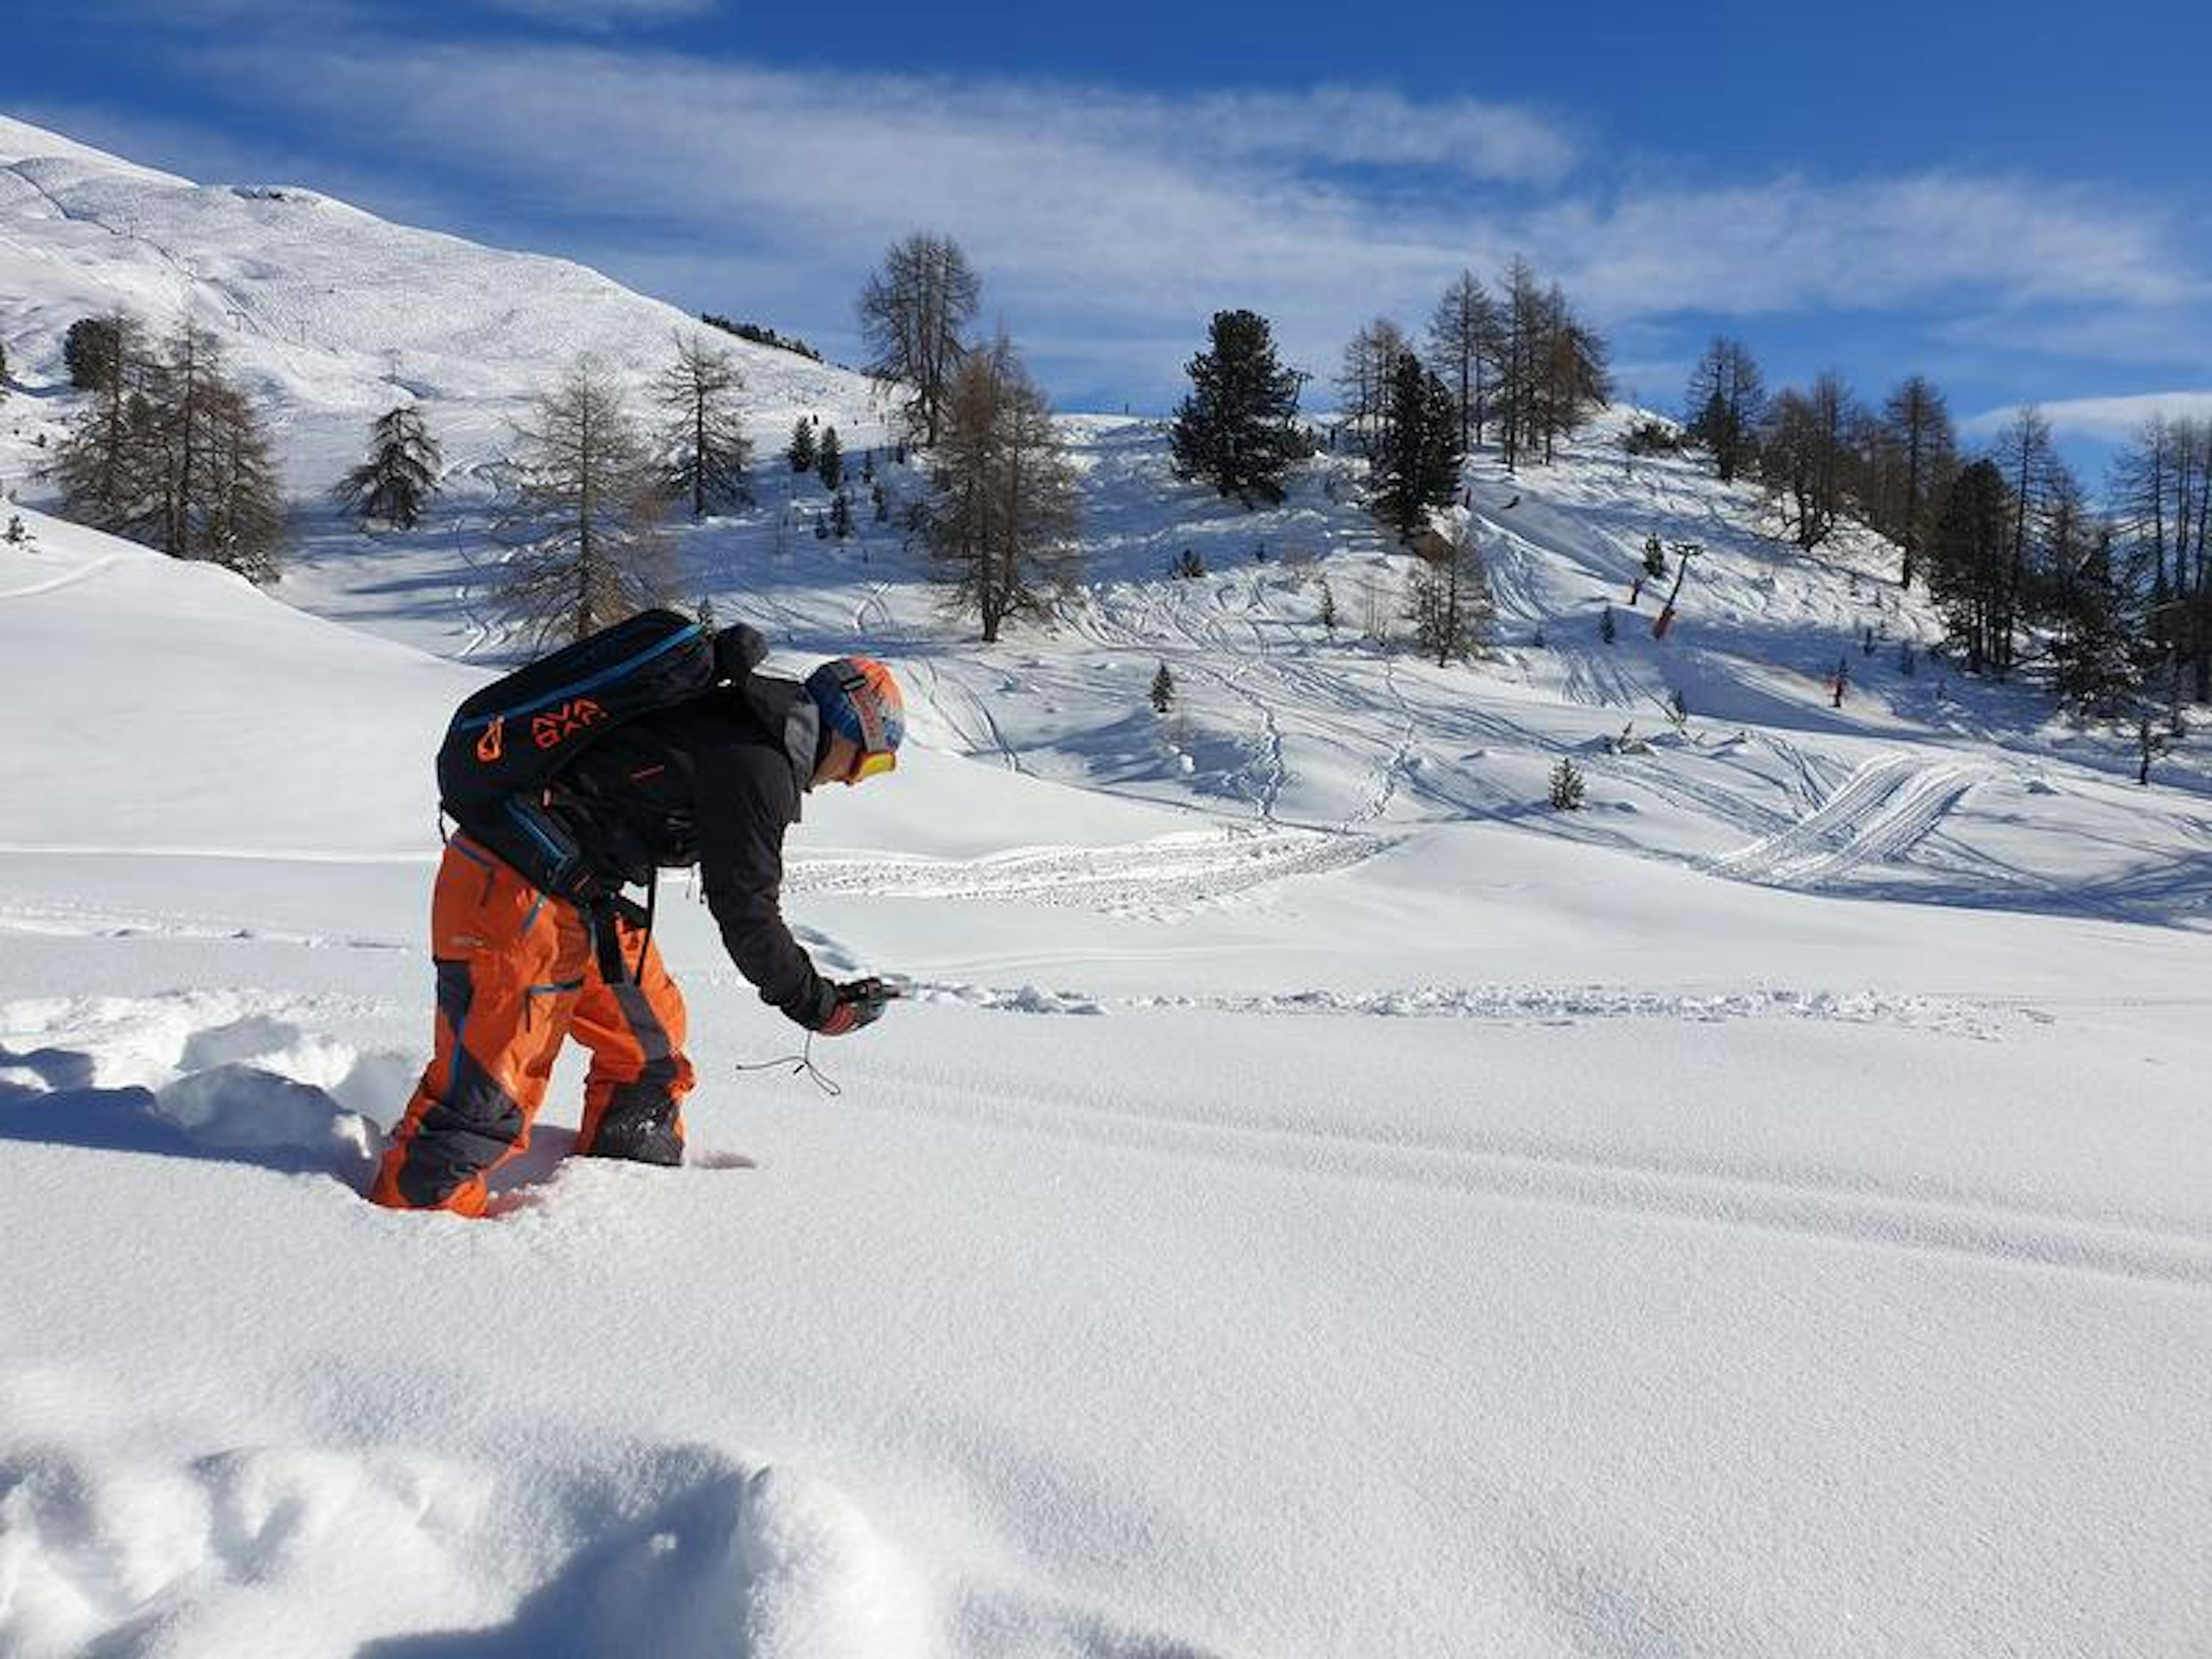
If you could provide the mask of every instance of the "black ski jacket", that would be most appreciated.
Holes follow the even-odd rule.
[[[594,874],[605,884],[643,883],[658,869],[697,866],[706,898],[733,963],[767,1001],[809,1030],[819,1026],[835,1009],[835,993],[783,922],[780,908],[784,835],[797,822],[817,762],[818,712],[799,683],[752,672],[701,699],[641,717],[602,738],[558,776],[547,810],[575,836]]]

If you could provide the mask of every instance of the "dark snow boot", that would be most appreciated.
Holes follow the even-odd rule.
[[[674,1102],[663,1101],[654,1107],[617,1116],[611,1112],[599,1125],[586,1155],[592,1157],[615,1158],[665,1167],[680,1166],[684,1155],[684,1140]]]

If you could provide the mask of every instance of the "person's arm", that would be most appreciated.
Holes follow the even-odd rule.
[[[782,756],[750,744],[717,744],[698,757],[695,810],[701,875],[706,897],[732,962],[767,1002],[811,1030],[829,1022],[836,1008],[836,988],[819,974],[781,916],[783,836],[795,816],[796,785]]]

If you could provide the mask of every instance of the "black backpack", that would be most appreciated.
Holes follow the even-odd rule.
[[[542,890],[568,897],[591,896],[591,877],[583,851],[563,824],[544,811],[546,792],[559,773],[604,735],[641,715],[700,697],[719,684],[744,678],[766,655],[766,641],[743,623],[719,634],[674,611],[647,610],[517,670],[471,695],[456,711],[436,757],[441,807],[466,833],[514,866]]]

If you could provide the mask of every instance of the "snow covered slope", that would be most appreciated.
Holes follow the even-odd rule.
[[[1609,848],[1437,814],[1376,836],[1140,805],[942,754],[809,811],[787,902],[825,965],[911,975],[916,996],[867,1034],[817,1051],[841,1097],[791,1073],[792,1034],[728,973],[700,910],[672,902],[659,933],[695,1011],[691,1168],[562,1166],[578,1079],[569,1066],[494,1222],[386,1215],[356,1194],[428,1044],[422,749],[461,672],[307,621],[240,585],[30,516],[31,545],[0,548],[0,695],[13,712],[0,878],[0,1654],[78,1654],[895,1656],[1788,1653],[2201,1652],[2212,1628],[2196,1545],[2212,1524],[2212,1142],[2203,1133],[2205,937],[2183,931],[1794,895]],[[354,736],[350,775],[270,729],[307,720]]]
[[[1811,890],[2212,927],[2212,771],[2191,751],[2161,767],[2161,788],[2139,790],[2120,742],[2054,720],[2036,691],[1966,681],[1931,652],[1942,630],[1924,598],[1896,590],[1893,550],[1859,532],[1813,558],[1762,533],[1763,500],[1686,460],[1621,460],[1609,420],[1549,466],[1509,476],[1487,458],[1469,468],[1474,514],[1500,598],[1498,649],[1481,664],[1440,668],[1368,636],[1370,623],[1395,633],[1413,562],[1357,504],[1358,466],[1327,462],[1297,480],[1282,507],[1252,514],[1176,478],[1157,422],[1079,416],[1065,422],[1085,483],[1086,577],[1049,626],[1019,625],[991,647],[943,617],[923,560],[898,522],[863,518],[852,544],[817,542],[810,527],[828,501],[817,482],[764,467],[758,507],[678,532],[692,591],[763,628],[796,658],[861,649],[890,659],[908,688],[925,743],[1032,775],[1227,816],[1264,830],[1365,839],[1471,817],[1620,849],[1738,879]],[[461,507],[416,535],[364,544],[343,526],[321,532],[277,590],[301,605],[448,653],[498,658],[497,562],[486,556],[482,516]],[[1629,599],[1646,536],[1698,546],[1668,637],[1654,638],[1655,599]],[[1570,816],[1545,810],[1548,773],[1565,757],[1589,778],[1590,810]],[[1176,688],[1170,717],[1155,717],[1146,694],[1162,665]],[[884,460],[879,472],[897,501],[919,483]],[[1839,659],[1850,673],[1840,708],[1829,684]],[[1187,549],[1206,574],[1169,578]]]
[[[26,511],[0,571],[0,1659],[112,1654],[1204,1659],[1402,1656],[2203,1654],[2212,1643],[2201,1541],[2212,1529],[2212,1149],[2201,1081],[2212,1064],[2212,814],[2200,770],[2141,793],[2093,738],[2039,725],[2029,698],[1895,665],[1930,619],[1886,592],[1868,544],[1811,563],[1758,535],[1759,502],[1680,464],[1622,461],[1602,430],[1548,470],[1469,471],[1505,615],[1499,653],[1479,669],[1435,669],[1361,637],[1406,576],[1332,463],[1259,515],[1171,479],[1155,427],[1074,418],[1091,573],[1054,623],[982,648],[943,619],[894,519],[841,546],[811,535],[820,487],[764,468],[758,507],[682,533],[692,590],[769,629],[787,665],[860,644],[891,658],[912,697],[915,742],[890,779],[814,798],[792,846],[786,908],[826,970],[902,974],[913,994],[871,1030],[812,1051],[840,1095],[798,1072],[795,1033],[738,981],[678,878],[657,933],[692,1006],[691,1162],[677,1172],[566,1162],[581,1076],[572,1055],[488,1223],[384,1214],[357,1191],[429,1048],[428,759],[449,707],[501,657],[478,496],[462,491],[420,535],[372,540],[323,517],[275,597]],[[11,211],[7,318],[70,319],[83,270],[149,283],[203,212],[221,221],[196,254],[256,318],[283,315],[314,251],[263,234],[328,206],[228,199],[47,145],[70,211],[158,216],[158,237]],[[390,392],[376,349],[234,331],[307,458]],[[1705,544],[1667,641],[1626,600],[1644,535]],[[436,337],[453,419],[507,396],[455,336]],[[1888,630],[1838,710],[1820,679],[1868,624]],[[1590,775],[1589,811],[1545,811],[1544,777],[1565,756]],[[498,257],[425,239],[421,285]],[[1163,662],[1180,690],[1164,720],[1144,700]],[[1653,702],[1679,689],[1692,713],[1677,734]],[[0,423],[63,407],[12,398]]]
[[[242,578],[212,566],[190,564],[23,509],[11,509],[28,535],[0,554],[0,603],[9,613],[7,679],[16,707],[35,697],[42,731],[23,733],[0,833],[9,845],[159,852],[202,848],[249,856],[297,848],[366,857],[416,856],[436,809],[434,784],[426,775],[394,791],[389,781],[422,773],[452,708],[483,675],[273,604]],[[207,672],[210,662],[229,662],[282,693],[256,705]]]

